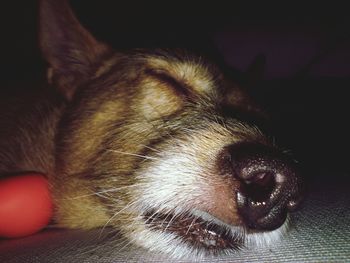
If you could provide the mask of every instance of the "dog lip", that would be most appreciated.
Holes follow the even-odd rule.
[[[248,202],[256,207],[260,207],[258,213],[254,216],[253,220],[251,219],[243,220],[249,229],[253,229],[266,231],[274,230],[281,226],[285,221],[287,217],[287,208],[284,201],[280,201],[274,204],[269,204],[262,201],[254,201],[245,197],[238,192],[237,195],[237,202],[242,210]],[[244,212],[243,215],[244,217]]]
[[[237,235],[236,236],[222,226],[209,220],[203,218],[190,213],[181,214],[176,216],[172,213],[164,214],[160,212],[148,211],[143,216],[147,225],[149,225],[151,229],[172,233],[179,237],[187,243],[195,247],[202,247],[211,250],[232,249],[239,250],[243,245],[243,238]]]
[[[268,213],[261,217],[256,220],[255,228],[265,230],[270,230],[268,231],[274,230],[280,227],[286,220],[288,214],[286,209],[277,211],[279,209],[278,206],[274,206]]]

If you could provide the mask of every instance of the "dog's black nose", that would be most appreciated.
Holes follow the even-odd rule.
[[[287,216],[287,212],[295,209],[300,202],[302,193],[302,187],[301,180],[294,162],[278,151],[274,148],[260,144],[250,143],[241,143],[239,144],[231,145],[228,149],[231,156],[231,162],[234,176],[241,182],[241,186],[237,193],[237,205],[239,213],[247,227],[255,229],[266,230],[272,230],[277,228],[283,224]]]

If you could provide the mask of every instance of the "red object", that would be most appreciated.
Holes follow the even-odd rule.
[[[26,236],[37,232],[46,226],[52,218],[52,204],[47,179],[42,174],[36,173],[29,173],[21,175],[9,177],[0,180],[0,237],[12,238]]]

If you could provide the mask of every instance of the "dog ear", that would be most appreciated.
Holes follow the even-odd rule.
[[[53,82],[68,100],[71,99],[77,86],[88,80],[94,65],[98,62],[99,58],[105,54],[109,49],[107,46],[97,41],[79,22],[73,13],[69,5],[67,0],[40,0],[40,6],[39,39],[42,52],[50,67],[48,73],[49,82]]]
[[[245,72],[241,72],[238,83],[231,78],[227,78],[225,83],[226,89],[223,104],[226,108],[230,109],[233,107],[235,111],[239,110],[243,112],[249,113],[253,113],[252,116],[257,114],[264,119],[268,118],[266,114],[259,106],[257,102],[257,97],[256,97],[259,92],[260,85],[264,78],[266,59],[264,54],[258,54],[253,60],[248,67]],[[235,76],[233,73],[232,75],[234,78]]]

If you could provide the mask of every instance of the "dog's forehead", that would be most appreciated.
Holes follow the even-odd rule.
[[[202,57],[192,53],[184,49],[163,49],[132,49],[128,51],[114,51],[110,57],[100,62],[94,74],[94,78],[97,79],[106,73],[115,73],[115,71],[122,72],[127,71],[127,75],[132,78],[147,77],[147,75],[170,78],[178,84],[188,88],[198,95],[213,95],[221,81],[223,77],[218,67],[210,61]],[[122,67],[118,66],[123,65]]]

